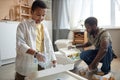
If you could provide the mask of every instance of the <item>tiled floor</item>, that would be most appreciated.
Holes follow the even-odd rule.
[[[5,65],[0,67],[0,80],[14,80],[15,70],[15,64],[13,63],[11,64]],[[120,67],[119,69],[120,63],[120,58],[116,59],[115,58],[112,62],[112,72],[115,77],[115,80],[120,80]],[[86,65],[83,63],[81,64],[79,65]]]

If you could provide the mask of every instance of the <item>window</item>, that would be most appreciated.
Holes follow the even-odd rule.
[[[120,27],[120,0],[76,0],[73,2],[75,6],[74,8],[77,7],[77,11],[76,9],[73,9],[73,4],[71,5],[72,9],[70,8],[72,13],[70,14],[75,17],[71,18],[73,17],[69,18],[71,19],[73,24],[72,23],[72,27],[74,24],[74,28],[77,24],[79,22],[77,21],[84,20],[88,17],[93,16],[97,18],[98,20],[98,26],[101,27],[107,28]]]
[[[115,26],[120,26],[120,0],[115,0]]]
[[[105,27],[106,26],[110,26],[111,25],[110,14],[111,16],[110,12],[111,13],[110,7],[111,9],[110,0],[93,0],[93,14],[92,15],[98,19],[98,26],[101,26],[99,27],[104,26]]]
[[[87,17],[93,16],[97,18],[98,20],[98,26],[100,27],[109,28],[120,27],[120,0],[64,0],[66,1],[60,0],[60,1],[64,2],[59,6],[63,6],[61,7],[63,8],[59,9],[60,18],[57,18],[61,21],[59,21],[61,25],[60,24],[60,28],[65,29],[65,28],[70,29],[68,28],[73,29],[77,29],[78,27],[78,29],[82,28],[82,29],[85,27],[82,27],[80,22],[82,21],[83,23],[84,21]]]

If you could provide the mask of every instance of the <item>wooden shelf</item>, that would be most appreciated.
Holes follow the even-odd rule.
[[[29,0],[22,0],[22,2],[18,2],[20,3],[16,6],[16,20],[20,21],[28,19],[31,17],[31,11],[30,13],[31,7],[28,3]]]
[[[80,44],[85,44],[83,43],[87,42],[87,32],[86,31],[82,32],[78,31],[72,31],[74,32],[73,36],[74,34],[73,45]]]
[[[28,9],[32,8],[30,6],[20,5],[21,7],[26,8],[30,8]]]
[[[32,15],[28,14],[21,13],[21,17],[22,16],[30,17]]]

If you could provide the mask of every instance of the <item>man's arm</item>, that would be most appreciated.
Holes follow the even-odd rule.
[[[82,48],[91,46],[91,44],[92,43],[88,42],[84,44],[78,44],[77,43],[76,48]]]
[[[101,39],[103,40],[101,41],[99,50],[95,58],[91,64],[89,66],[90,71],[91,70],[96,68],[98,63],[105,55],[108,49],[109,41],[109,39],[103,38],[105,39]]]
[[[91,46],[91,43],[89,42],[82,44],[77,44],[74,46],[68,46],[68,49],[75,48],[79,48],[77,49],[87,47]]]

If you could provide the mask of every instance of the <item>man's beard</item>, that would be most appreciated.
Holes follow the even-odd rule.
[[[96,31],[92,29],[90,33],[90,35],[94,35],[96,32]]]

